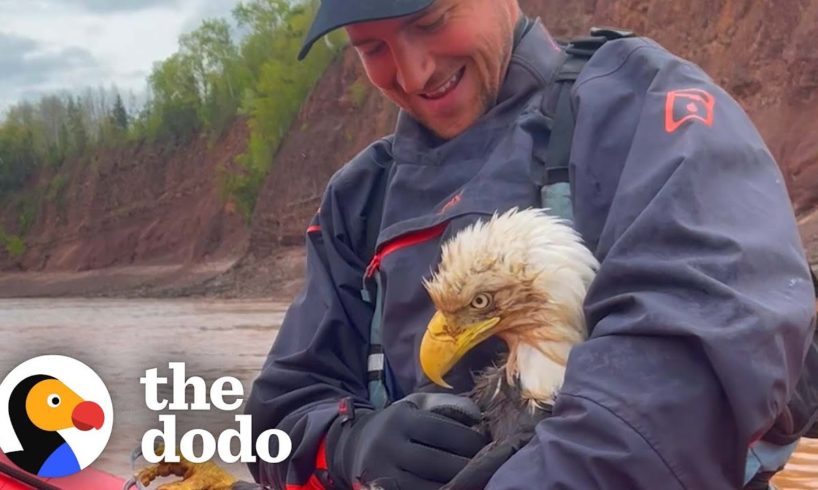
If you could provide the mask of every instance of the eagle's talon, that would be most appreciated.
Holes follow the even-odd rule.
[[[145,467],[136,473],[135,478],[146,487],[159,477],[175,476],[182,477],[180,481],[163,484],[156,490],[229,490],[236,479],[213,462],[193,463],[181,457],[181,462],[175,463],[162,462]]]

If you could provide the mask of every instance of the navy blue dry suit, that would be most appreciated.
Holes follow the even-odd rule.
[[[539,424],[534,439],[495,474],[489,489],[714,489],[741,488],[748,448],[769,429],[793,392],[813,330],[814,297],[808,269],[783,179],[765,144],[740,106],[694,64],[676,57],[649,39],[631,38],[607,42],[587,64],[573,88],[576,118],[570,168],[575,226],[602,265],[584,304],[591,338],[573,349],[553,416]],[[394,135],[373,143],[333,176],[307,235],[308,270],[305,289],[292,305],[247,403],[257,433],[275,426],[292,436],[294,452],[286,463],[250,465],[256,479],[283,489],[319,488],[312,474],[323,457],[319,447],[343,397],[367,404],[367,353],[372,306],[361,299],[362,278],[368,265],[366,223],[381,177],[388,179],[375,261],[383,279],[383,344],[391,399],[400,398],[428,384],[419,366],[417,349],[434,309],[420,281],[437,268],[441,243],[475,220],[509,208],[539,206],[538,191],[529,174],[531,158],[547,147],[549,135],[542,111],[553,95],[551,80],[565,55],[538,21],[516,47],[496,105],[462,135],[441,142],[405,113],[401,113]],[[490,339],[468,354],[445,379],[460,393],[472,387],[472,374],[494,360],[502,343]]]

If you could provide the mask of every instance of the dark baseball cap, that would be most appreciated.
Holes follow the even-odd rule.
[[[319,8],[298,55],[298,59],[302,60],[308,53],[314,43],[325,34],[340,27],[353,23],[398,17],[415,13],[420,11],[432,4],[435,0],[322,0]]]

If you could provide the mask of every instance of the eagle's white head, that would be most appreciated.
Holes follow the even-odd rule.
[[[425,285],[437,310],[428,327],[421,346],[420,361],[425,374],[434,382],[442,386],[448,386],[442,378],[466,352],[487,338],[497,335],[509,345],[509,355],[505,370],[509,381],[519,379],[523,392],[533,399],[550,399],[561,384],[569,349],[587,337],[582,304],[599,264],[569,224],[548,214],[544,209],[528,209],[519,212],[516,208],[464,229],[444,245],[439,269]]]

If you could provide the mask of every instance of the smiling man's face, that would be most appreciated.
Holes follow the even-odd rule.
[[[509,62],[513,43],[513,30],[520,13],[516,0],[437,0],[431,6],[416,14],[398,18],[352,24],[345,28],[358,53],[369,78],[383,93],[425,126],[442,138],[449,139],[455,137],[473,124],[495,102]]]

